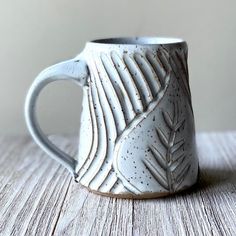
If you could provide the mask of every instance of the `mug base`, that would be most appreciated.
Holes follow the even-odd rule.
[[[81,186],[86,189],[90,192],[94,194],[100,195],[102,196],[115,198],[122,199],[132,199],[139,200],[152,199],[165,197],[173,195],[177,195],[181,193],[188,192],[186,191],[191,190],[198,185],[198,180],[196,183],[191,186],[186,186],[186,188],[184,188],[178,191],[174,192],[162,192],[148,193],[144,193],[137,195],[126,193],[121,194],[107,193],[102,192],[94,190],[91,189],[79,183],[80,185]]]
[[[198,167],[197,176],[195,181],[192,185],[186,186],[177,191],[173,192],[154,192],[152,193],[148,192],[140,194],[134,195],[136,194],[124,193],[117,194],[111,193],[107,193],[94,190],[90,189],[89,187],[85,186],[79,182],[75,179],[74,179],[77,184],[81,184],[79,185],[84,188],[90,192],[95,194],[107,197],[109,197],[121,199],[134,199],[138,200],[153,199],[165,197],[175,195],[186,193],[193,191],[193,189],[198,187],[200,178],[200,168],[198,164]]]

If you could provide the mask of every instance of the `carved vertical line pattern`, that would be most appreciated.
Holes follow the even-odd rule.
[[[98,73],[98,79],[96,82],[96,86],[99,102],[99,103],[103,105],[101,107],[104,115],[104,119],[107,126],[106,125],[107,137],[108,135],[107,146],[106,155],[105,159],[101,159],[100,163],[97,166],[97,170],[93,173],[93,177],[90,182],[90,184],[91,188],[95,188],[98,189],[104,182],[106,178],[109,178],[112,182],[112,179],[117,179],[115,173],[109,171],[112,169],[112,163],[113,159],[112,152],[113,154],[114,145],[117,135],[116,122],[115,124],[114,117],[112,112],[112,108],[109,103],[108,100],[107,94],[105,93],[104,84],[103,78],[101,77],[99,71],[98,67],[99,68],[101,69],[101,62],[98,57],[97,61],[95,58],[94,62],[96,69]],[[101,169],[100,173],[99,169]]]
[[[165,85],[162,89],[153,100],[149,103],[147,108],[145,112],[141,114],[139,114],[132,120],[131,124],[128,125],[129,129],[125,129],[117,138],[116,143],[122,142],[122,141],[132,130],[134,128],[141,122],[146,118],[147,114],[148,114],[154,110],[155,108],[160,102],[164,95],[165,91],[166,91],[169,84],[170,76],[170,72],[167,72],[164,76],[163,80],[165,81]]]
[[[135,83],[139,92],[140,96],[142,100],[142,105],[143,103],[144,108],[146,108],[153,98],[151,90],[145,78],[139,68],[135,60],[130,56],[126,54],[123,57],[124,62],[126,66],[129,71],[130,75],[132,76]],[[147,89],[144,89],[145,88]]]
[[[130,96],[127,92],[124,86],[123,82],[120,77],[112,61],[108,56],[103,53],[101,56],[101,61],[104,68],[105,72],[108,77],[108,79],[111,83],[115,91],[120,103],[124,113],[125,119],[127,122],[128,123],[135,117],[135,113],[131,100]]]
[[[156,58],[160,63],[163,67],[165,71],[170,71],[172,69],[169,63],[169,57],[170,59],[168,51],[164,46],[160,46],[160,47],[157,51],[157,56]]]
[[[97,148],[96,153],[94,157],[90,157],[93,159],[86,171],[80,178],[81,183],[87,186],[90,182],[93,177],[94,173],[97,169],[97,166],[100,161],[101,160],[105,158],[106,158],[107,144],[107,131],[106,124],[104,118],[104,114],[98,96],[98,94],[96,86],[97,75],[94,76],[94,81],[91,81],[91,86],[93,99],[95,102],[94,101],[95,110],[98,126],[98,144]]]
[[[91,117],[93,129],[93,136],[92,134],[93,140],[92,145],[90,151],[90,152],[83,164],[80,167],[78,173],[78,182],[81,178],[81,176],[83,176],[87,169],[90,165],[93,160],[93,157],[96,153],[97,148],[98,144],[98,126],[95,113],[94,107],[94,103],[92,95],[91,86],[91,80],[89,83],[89,94],[88,92],[89,105],[91,113]]]
[[[110,176],[108,173],[107,177],[102,184],[102,187],[101,185],[99,190],[101,190],[105,189],[104,184],[108,185],[112,183],[108,180],[111,179],[115,180],[116,179],[112,178],[112,172]],[[147,82],[145,80],[145,85],[147,85],[142,88],[142,92],[145,91],[147,91],[149,88],[149,86]],[[152,70],[153,75],[152,73],[153,78],[155,75],[155,79],[157,77],[153,69]],[[129,69],[129,65],[127,65],[124,61],[124,67],[125,65],[127,69]],[[136,63],[135,66],[136,72],[139,68],[137,64]],[[103,85],[103,88],[106,92],[106,90]],[[143,78],[145,78],[144,75],[143,76],[142,74]],[[101,80],[103,79],[101,78],[100,78]],[[131,78],[133,79],[132,76]],[[124,60],[125,62],[125,59]],[[104,66],[104,63],[103,64]],[[160,85],[160,82],[159,83]]]
[[[149,62],[152,66],[163,88],[164,84],[165,86],[165,81],[163,79],[165,73],[166,73],[163,66],[158,58],[155,54],[149,51],[146,52],[146,57]]]
[[[161,85],[160,81],[154,78],[156,78],[156,75],[152,68],[150,67],[150,63],[146,60],[144,56],[139,53],[135,53],[134,56],[135,61],[136,61],[140,68],[149,85],[150,90],[151,88],[152,96],[155,97],[160,89]]]
[[[137,101],[138,99],[139,104],[141,104],[142,110],[143,112],[145,109],[145,101],[143,100],[142,91],[139,90],[137,85],[137,81],[135,77],[130,71],[129,65],[126,64],[124,57],[124,55],[121,57],[119,57],[122,62],[124,65],[124,70],[123,72],[124,76],[124,80],[130,80],[131,87],[132,89],[132,85],[134,85],[134,89],[136,97]],[[139,114],[139,110],[140,111],[137,107],[137,111],[136,115]],[[145,90],[147,89],[146,86],[142,89]],[[137,69],[139,67],[136,67],[136,71]]]
[[[117,95],[117,93],[112,84],[104,68],[102,63],[99,63],[98,67],[96,64],[99,59],[100,62],[100,57],[95,55],[94,55],[93,59],[92,64],[94,71],[95,74],[96,72],[96,78],[98,78],[98,82],[102,81],[102,82],[106,96],[107,96],[107,100],[110,106],[112,115],[116,125],[117,134],[121,133],[124,129],[125,129],[126,125],[125,115],[123,111],[123,105]],[[102,76],[99,75],[102,73]]]
[[[111,53],[111,57],[117,71],[120,76],[121,80],[122,80],[127,91],[130,96],[134,109],[136,114],[138,114],[143,111],[143,104],[142,104],[140,95],[135,83],[132,77],[128,71],[126,65],[117,53],[117,52],[114,51]]]

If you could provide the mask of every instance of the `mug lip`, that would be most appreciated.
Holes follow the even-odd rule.
[[[149,45],[147,46],[164,45],[171,45],[186,44],[186,41],[181,38],[173,37],[168,37],[162,36],[158,37],[148,36],[142,36],[140,37],[115,37],[101,38],[89,41],[87,44],[94,45],[104,45],[102,46],[109,45],[109,46],[116,45],[126,45],[131,46],[135,45],[142,46]]]

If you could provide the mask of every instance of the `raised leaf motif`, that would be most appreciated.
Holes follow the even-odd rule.
[[[151,157],[145,158],[143,162],[147,168],[159,184],[164,188],[170,192],[176,191],[184,180],[191,166],[189,161],[184,151],[180,149],[185,145],[185,140],[181,139],[177,142],[177,132],[183,125],[184,127],[185,119],[179,120],[179,110],[178,103],[174,103],[173,116],[172,118],[167,111],[163,111],[162,113],[164,121],[169,129],[168,132],[164,132],[159,126],[156,130],[156,132],[161,144],[164,146],[165,152],[163,155],[156,146],[150,145],[151,153]],[[150,164],[150,160],[155,160],[158,165],[154,168]],[[165,175],[161,174],[161,170],[165,171]],[[176,154],[179,150],[181,154]]]

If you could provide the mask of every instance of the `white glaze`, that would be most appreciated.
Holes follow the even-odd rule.
[[[191,97],[188,82],[187,55],[187,44],[180,39],[146,38],[97,40],[87,43],[83,53],[71,60],[48,69],[37,77],[28,94],[26,102],[26,119],[30,132],[38,144],[52,157],[64,164],[74,175],[77,181],[92,190],[108,194],[138,195],[171,193],[179,191],[191,186],[197,181],[198,169],[198,161],[196,153],[194,119],[191,104]],[[55,80],[68,78],[78,82],[83,88],[83,109],[81,117],[81,126],[77,160],[70,158],[50,143],[37,124],[34,113],[34,109],[37,96],[40,91],[47,83]]]

